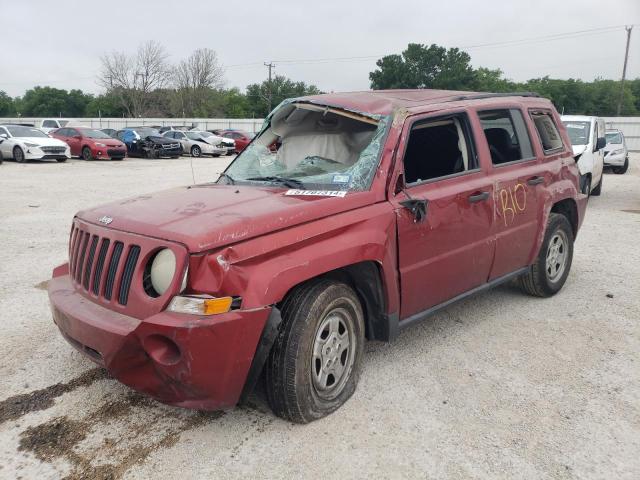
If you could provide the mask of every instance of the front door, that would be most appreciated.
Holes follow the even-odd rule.
[[[494,242],[491,236],[494,211],[494,192],[487,174],[487,165],[480,165],[474,144],[468,117],[464,112],[443,117],[417,117],[408,121],[402,138],[409,139],[398,151],[404,181],[400,180],[392,201],[396,209],[397,220],[400,277],[401,285],[401,320],[409,317],[483,284],[487,281],[494,254]],[[420,201],[425,201],[425,216],[420,215]],[[412,211],[409,207],[418,205]]]
[[[66,143],[70,146],[70,151],[72,156],[81,156],[81,138],[80,133],[77,129],[68,128],[64,130],[66,130],[67,138],[65,138]]]

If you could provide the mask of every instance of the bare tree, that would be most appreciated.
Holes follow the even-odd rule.
[[[139,47],[135,56],[129,56],[122,52],[112,52],[101,57],[102,67],[98,81],[107,91],[116,95],[129,116],[139,116],[144,115],[149,106],[152,92],[168,84],[170,68],[167,61],[168,55],[165,49],[160,43],[150,40]]]
[[[216,52],[210,48],[196,49],[187,59],[181,61],[174,70],[174,83],[181,101],[183,108],[183,112],[193,115],[197,108],[202,112],[202,108],[211,90],[222,88],[224,85],[224,68],[219,64]]]

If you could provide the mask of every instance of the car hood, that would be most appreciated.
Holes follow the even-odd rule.
[[[572,146],[574,156],[580,155],[581,154],[585,152],[587,148],[587,145],[576,145]]]
[[[98,219],[109,216],[112,220],[109,228],[182,243],[193,253],[212,249],[367,205],[372,201],[371,192],[350,193],[344,197],[314,196],[285,196],[286,189],[249,186],[207,184],[180,188],[139,196],[81,211],[76,215],[83,220],[100,226]]]
[[[146,140],[151,141],[155,143],[163,144],[176,143],[180,143],[178,140],[174,139],[170,139],[160,136],[148,136],[147,135]]]
[[[42,137],[14,137],[16,141],[25,142],[36,144],[40,146],[58,146],[67,147],[67,144],[61,140],[55,138],[49,137],[46,138]]]
[[[118,140],[110,139],[88,139],[93,143],[100,143],[105,145],[108,147],[116,147],[121,148],[125,147],[124,143]]]

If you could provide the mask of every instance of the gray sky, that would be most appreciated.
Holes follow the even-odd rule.
[[[443,45],[447,47],[464,47],[523,39],[626,24],[640,24],[640,0],[569,0],[505,1],[449,0],[438,2],[419,0],[398,0],[384,3],[365,0],[306,2],[299,0],[260,2],[253,0],[226,2],[197,1],[173,2],[142,0],[75,1],[71,0],[0,0],[1,33],[4,46],[0,63],[0,89],[15,97],[34,85],[47,85],[66,89],[77,88],[94,93],[101,92],[96,83],[100,55],[111,50],[133,53],[140,43],[150,39],[158,40],[165,46],[175,62],[201,47],[213,48],[226,68],[226,87],[243,87],[266,78],[267,70],[261,63],[273,60],[276,64],[276,73],[315,84],[324,91],[369,89],[368,73],[375,68],[375,58],[297,63],[283,61],[345,57],[379,56],[401,52],[409,42]],[[502,69],[508,78],[520,80],[547,75],[558,78],[620,78],[624,53],[625,31],[621,28],[614,30],[593,32],[569,38],[467,49],[474,65]],[[632,33],[628,71],[628,78],[640,77],[640,25]]]

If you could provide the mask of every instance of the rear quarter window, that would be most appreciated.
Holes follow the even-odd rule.
[[[531,116],[539,137],[543,150],[546,154],[555,152],[561,150],[564,146],[561,136],[551,113],[538,111],[536,112],[531,112]]]

